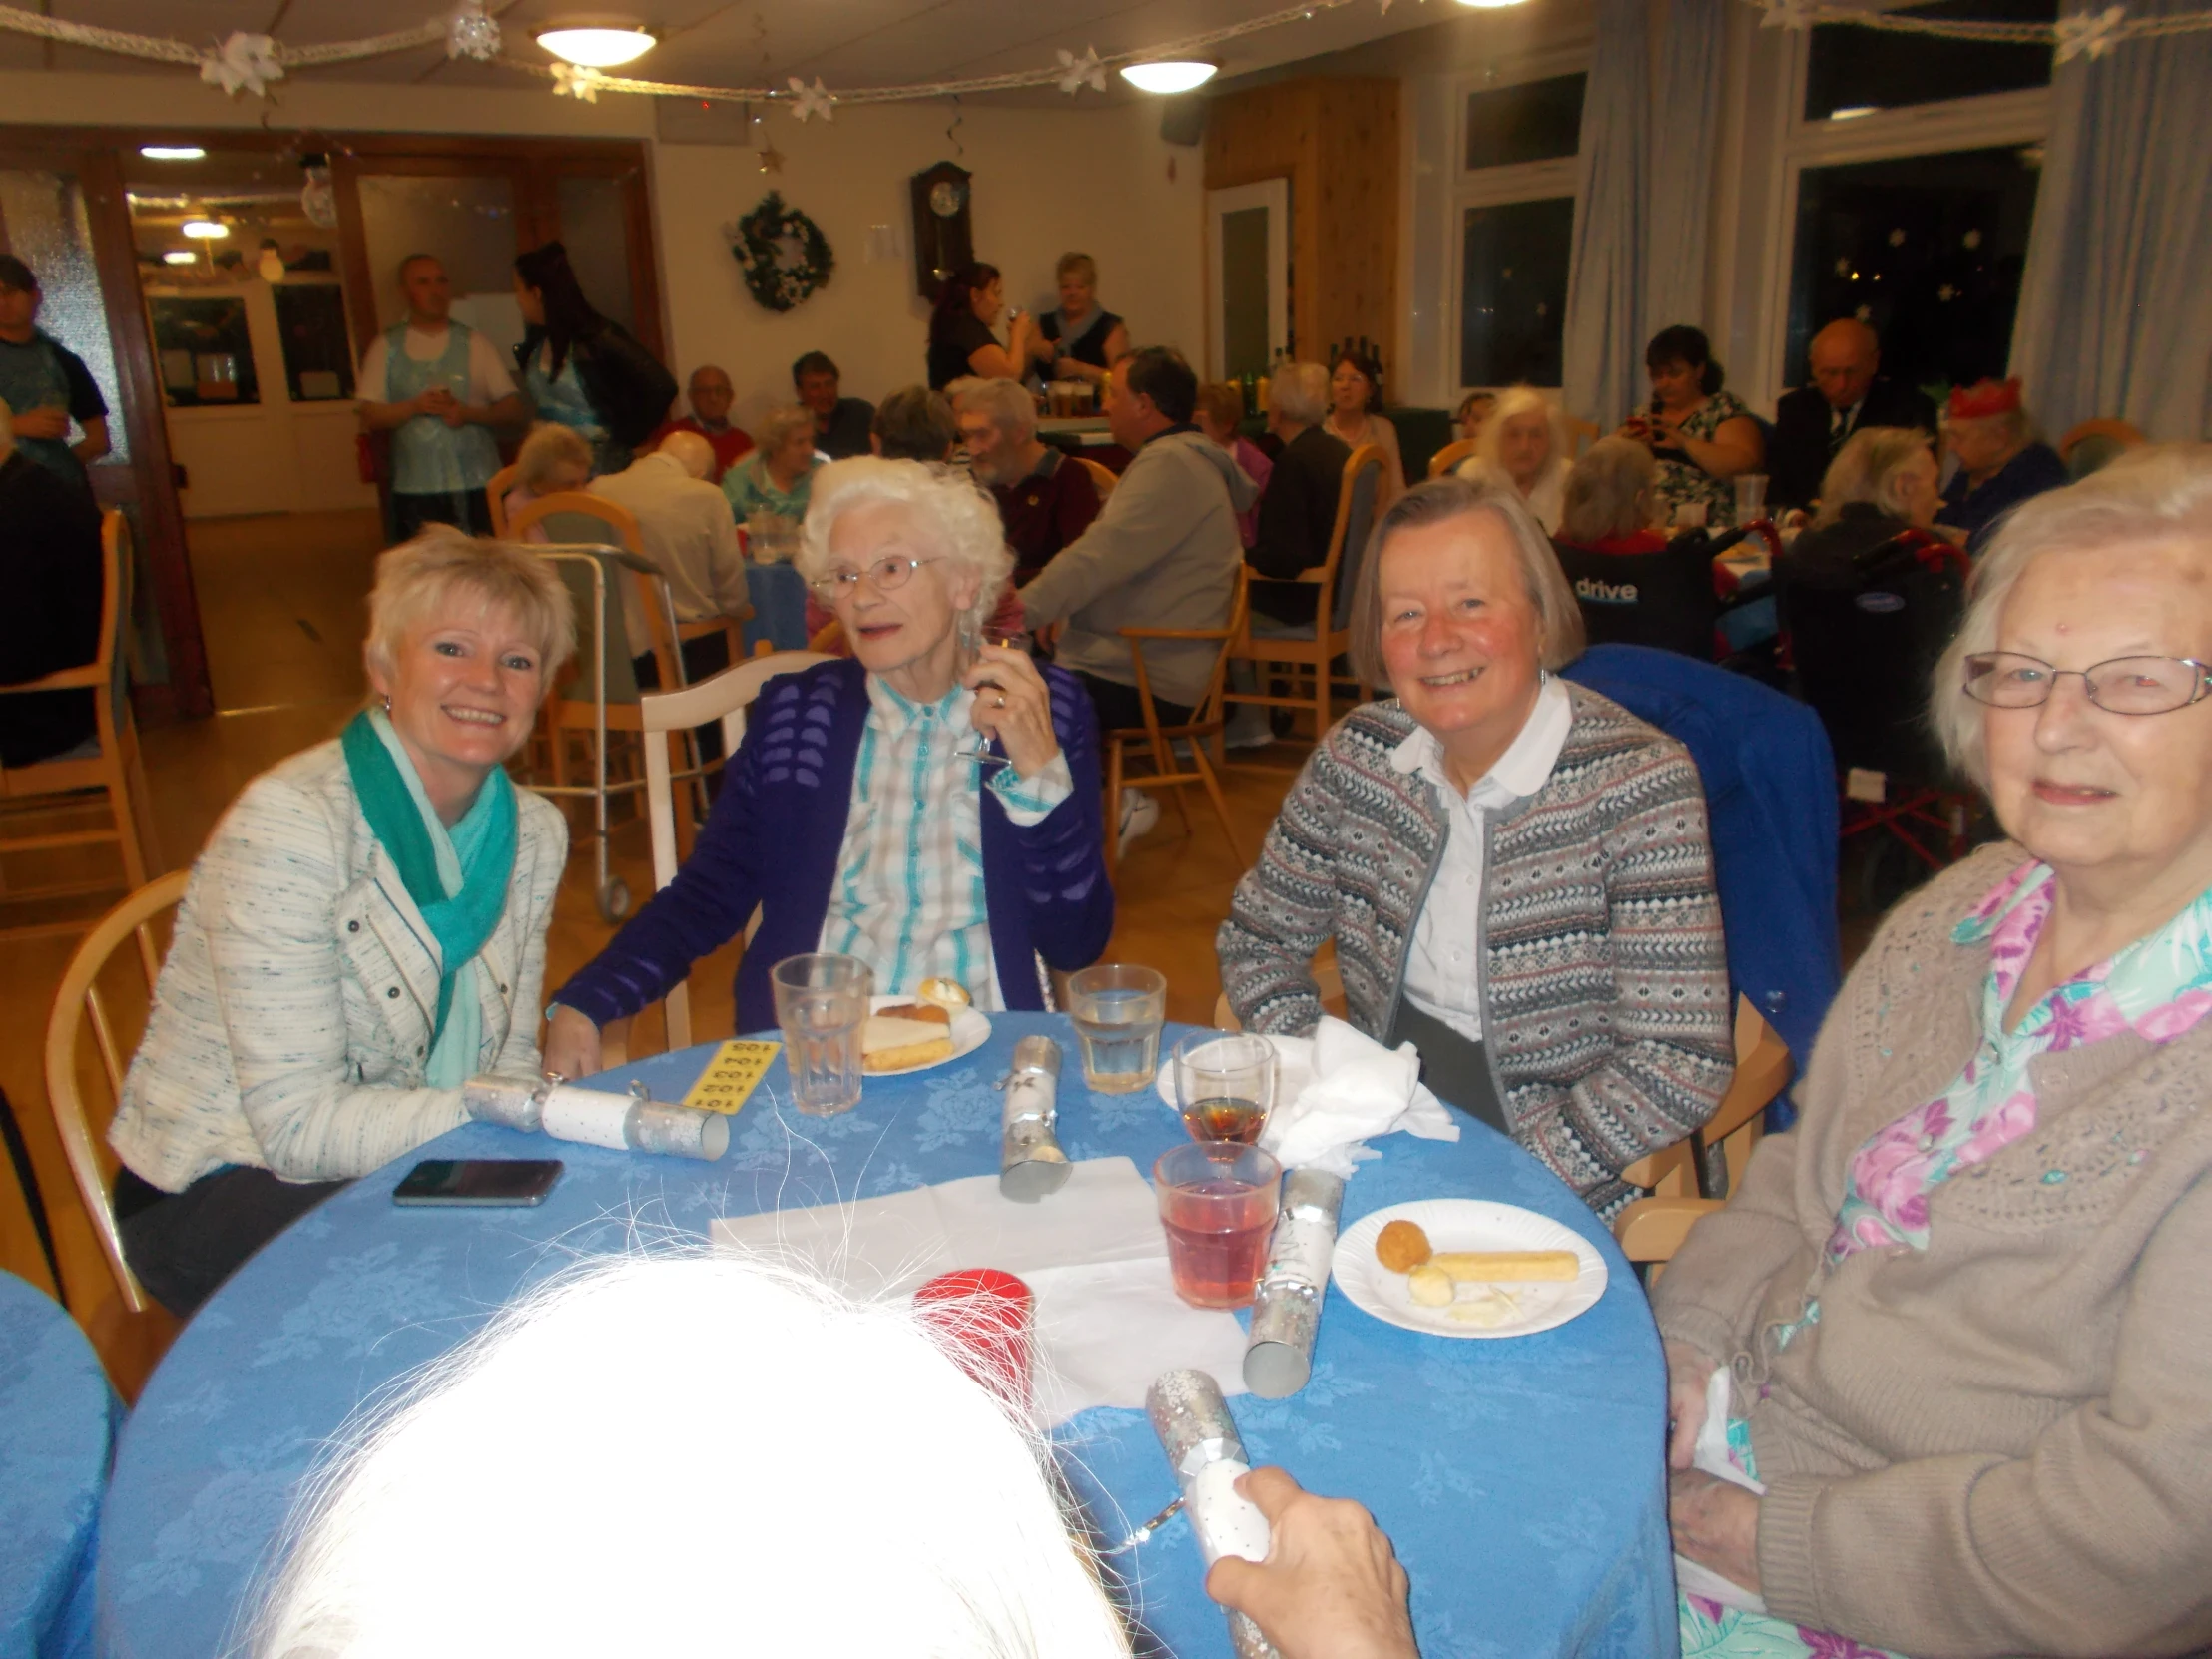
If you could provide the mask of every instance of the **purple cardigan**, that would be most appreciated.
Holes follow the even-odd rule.
[[[671,882],[628,922],[610,943],[551,998],[603,1026],[667,995],[697,961],[740,933],[758,903],[764,914],[736,975],[737,1030],[744,1033],[776,1026],[770,971],[779,959],[818,950],[841,849],[868,701],[862,667],[842,658],[769,681],[753,707],[748,729],[690,857]],[[1078,682],[1063,670],[1043,665],[1056,733],[1074,779],[1072,795],[1035,827],[1016,826],[979,778],[982,862],[992,950],[1007,1006],[1039,1011],[1046,1006],[1033,956],[1061,970],[1087,966],[1103,952],[1114,922],[1114,895],[1105,869],[1096,716]]]

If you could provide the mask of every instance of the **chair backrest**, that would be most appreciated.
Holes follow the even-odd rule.
[[[1382,489],[1386,458],[1380,446],[1362,445],[1347,459],[1339,499],[1339,510],[1323,578],[1324,589],[1332,594],[1330,631],[1337,634],[1349,628],[1353,601],[1368,552]]]
[[[1476,439],[1460,439],[1445,445],[1431,456],[1426,476],[1431,479],[1443,476],[1451,471],[1475,453]]]
[[[494,536],[504,539],[510,535],[505,505],[506,495],[514,488],[520,477],[520,465],[508,465],[497,471],[485,486],[489,518]]]
[[[1663,550],[1638,554],[1608,554],[1554,539],[1554,553],[1576,596],[1589,643],[1647,645],[1705,661],[1713,660],[1713,630],[1719,604],[1713,587],[1711,539],[1699,532],[1679,537]]]
[[[511,534],[519,539],[541,524],[552,543],[576,546],[611,544],[629,553],[635,562],[630,567],[643,580],[622,583],[625,607],[643,624],[644,644],[659,658],[664,686],[682,683],[670,677],[671,657],[676,655],[676,629],[672,601],[664,597],[665,584],[647,553],[636,516],[620,504],[586,491],[564,491],[537,498],[518,511],[511,522]]]
[[[604,545],[556,543],[528,543],[531,551],[554,562],[570,592],[577,624],[577,651],[560,683],[547,689],[547,702],[591,702],[602,695],[609,705],[634,705],[643,693],[623,618],[624,592],[643,580],[622,549]],[[656,641],[655,658],[663,684],[681,684],[679,654]],[[651,605],[651,593],[632,596],[635,603]],[[604,673],[603,689],[595,674]]]
[[[2058,452],[2072,479],[2078,481],[2107,465],[2127,449],[2147,443],[2145,434],[2125,420],[2099,418],[2085,421],[2073,427],[2058,441]]]
[[[1571,458],[1578,459],[1602,434],[1602,429],[1597,422],[1569,416],[1565,422],[1569,437]]]
[[[769,680],[832,658],[806,652],[783,652],[745,660],[691,687],[645,695],[640,700],[640,725],[645,734],[646,798],[656,892],[672,883],[678,868],[672,772],[668,744],[655,739],[662,733],[690,730],[716,720],[721,724],[725,756],[735,758],[744,733],[744,712]],[[679,982],[663,998],[669,1050],[688,1048],[692,1042],[687,983]]]
[[[115,1162],[105,1148],[105,1128],[120,1098],[125,1074],[138,1041],[123,1041],[98,983],[103,970],[127,937],[135,936],[150,1004],[162,957],[154,938],[153,923],[183,898],[190,871],[178,871],[153,881],[126,898],[93,928],[68,963],[48,1020],[44,1058],[46,1087],[56,1126],[84,1208],[91,1221],[125,1306],[136,1315],[151,1305],[126,1261],[108,1190]],[[77,1063],[80,1038],[88,1021],[110,1098],[96,1129],[80,1089]]]
[[[1145,720],[1145,732],[1159,727],[1144,646],[1147,642],[1219,642],[1202,697],[1193,706],[1188,728],[1195,729],[1223,723],[1227,665],[1232,650],[1244,635],[1249,613],[1249,568],[1240,560],[1235,567],[1231,607],[1224,628],[1203,630],[1121,629],[1119,635],[1130,643],[1135,682]],[[1122,728],[1134,733],[1140,728]]]
[[[1119,481],[1119,476],[1103,464],[1079,455],[1072,457],[1088,471],[1096,488],[1098,499],[1102,504],[1111,496]]]
[[[134,540],[129,520],[120,508],[109,508],[102,514],[101,535],[103,571],[103,594],[97,662],[112,693],[119,699],[119,720],[128,708],[127,687],[128,645],[125,637],[131,624],[133,579],[135,575]]]

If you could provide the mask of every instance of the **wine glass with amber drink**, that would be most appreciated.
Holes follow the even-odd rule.
[[[1177,1105],[1193,1140],[1257,1144],[1274,1102],[1277,1068],[1274,1048],[1267,1038],[1249,1033],[1193,1032],[1178,1042],[1172,1056]]]

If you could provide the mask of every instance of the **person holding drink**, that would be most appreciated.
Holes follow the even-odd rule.
[[[555,994],[547,1046],[547,1069],[572,1077],[600,1070],[600,1027],[659,998],[762,911],[736,978],[737,1029],[760,1030],[778,1022],[770,970],[785,958],[819,951],[853,957],[870,969],[875,993],[911,995],[934,976],[955,980],[981,1010],[1045,1008],[1046,968],[1080,969],[1101,954],[1113,925],[1114,902],[1104,863],[1097,725],[1074,677],[980,636],[1011,565],[993,503],[963,476],[914,462],[855,457],[817,473],[797,566],[838,618],[855,655],[769,682],[690,860],[590,963]]]

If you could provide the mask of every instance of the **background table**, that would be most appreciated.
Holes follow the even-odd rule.
[[[12,1275],[0,1271],[0,1655],[63,1659],[91,1652],[93,1567],[103,1487],[106,1482],[119,1407],[100,1363],[69,1315],[41,1292]]]
[[[103,1530],[99,1583],[100,1636],[108,1654],[204,1656],[213,1650],[320,1441],[376,1386],[457,1343],[513,1292],[582,1253],[623,1248],[632,1224],[700,1235],[715,1216],[869,1196],[996,1169],[1001,1077],[1018,1035],[1046,1030],[1069,1051],[1061,1093],[1063,1143],[1072,1158],[1129,1155],[1143,1170],[1184,1131],[1156,1095],[1094,1096],[1081,1087],[1072,1031],[1060,1016],[1004,1014],[978,1052],[926,1073],[869,1081],[855,1111],[827,1121],[789,1115],[781,1062],[735,1121],[731,1152],[714,1164],[631,1156],[482,1126],[461,1128],[422,1151],[439,1156],[560,1156],[568,1173],[538,1210],[398,1210],[388,1194],[411,1157],[341,1193],[266,1249],[205,1307],[156,1373],[123,1436]],[[1677,1636],[1665,1508],[1662,1357],[1645,1300],[1607,1234],[1569,1192],[1511,1143],[1473,1124],[1456,1145],[1391,1136],[1347,1186],[1345,1220],[1411,1197],[1470,1196],[1516,1203],[1565,1221],[1599,1246],[1613,1277],[1599,1306],[1565,1327],[1520,1341],[1451,1341],[1418,1336],[1374,1321],[1330,1290],[1311,1383],[1286,1401],[1232,1400],[1250,1450],[1324,1493],[1358,1496],[1375,1511],[1412,1575],[1415,1622],[1428,1659],[1462,1654],[1672,1656]],[[1141,1411],[1094,1410],[1060,1431],[1103,1531],[1116,1539],[1173,1497],[1171,1476]],[[1138,1617],[1173,1652],[1191,1659],[1228,1653],[1223,1617],[1204,1597],[1188,1523],[1181,1517],[1118,1561]],[[680,1097],[709,1053],[701,1048],[626,1069],[664,1098]]]
[[[782,563],[747,563],[746,569],[749,596],[755,615],[743,625],[743,646],[749,654],[760,640],[768,640],[775,650],[805,650],[810,639],[806,623],[807,585],[793,566]]]

